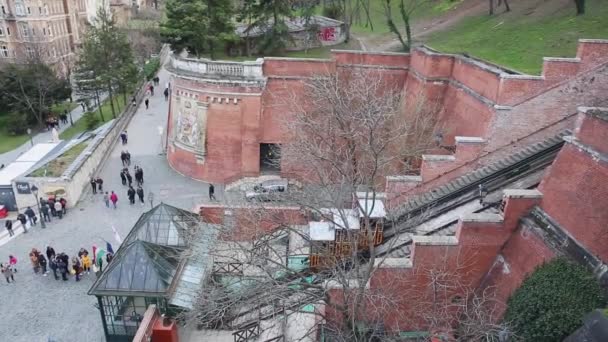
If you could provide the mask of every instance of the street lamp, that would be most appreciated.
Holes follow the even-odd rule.
[[[46,228],[46,225],[44,217],[42,214],[39,200],[38,196],[38,192],[39,188],[34,185],[33,184],[30,188],[32,192],[35,197],[37,205],[39,215],[41,222],[41,226],[43,229]]]
[[[31,134],[32,132],[31,128],[27,128],[27,133],[30,139],[31,144],[32,148],[34,146],[32,136]]]

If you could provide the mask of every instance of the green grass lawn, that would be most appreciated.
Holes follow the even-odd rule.
[[[542,66],[542,57],[575,57],[577,42],[578,38],[608,38],[608,5],[605,0],[588,0],[586,14],[582,16],[574,16],[574,5],[541,17],[531,17],[527,16],[511,17],[507,14],[492,17],[485,15],[468,18],[448,31],[440,32],[431,35],[426,43],[432,47],[441,51],[456,53],[465,52],[473,56],[488,60],[518,71],[531,74],[540,74]]]
[[[13,135],[8,132],[7,127],[5,122],[7,117],[3,116],[0,116],[0,153],[4,153],[12,150],[20,146],[29,140],[29,135]]]
[[[81,117],[73,123],[75,124],[64,131],[60,135],[60,139],[64,140],[68,140],[74,137],[87,130],[85,117]],[[106,99],[102,104],[103,120],[100,114],[98,108],[94,113],[98,116],[99,120],[97,127],[108,121],[112,119],[110,103],[109,99]],[[124,107],[122,96],[114,97],[114,104],[118,115]]]
[[[354,18],[351,30],[354,33],[361,33],[384,34],[390,32],[387,24],[385,6],[385,0],[371,0],[369,14],[372,25],[367,25],[367,17],[364,10],[360,10],[359,15]],[[413,8],[411,15],[413,21],[434,16],[440,15],[454,8],[465,0],[435,0],[431,1],[411,0],[404,0],[406,10]],[[391,9],[393,20],[399,29],[403,29],[403,21],[400,14],[398,5],[401,0],[391,0]],[[322,9],[320,8],[316,12],[322,15]],[[359,0],[350,0],[354,2]]]
[[[34,177],[58,177],[62,175],[70,164],[81,154],[88,145],[89,140],[80,143],[74,146],[60,156],[38,169],[37,169],[27,176]]]
[[[66,109],[69,113],[70,112],[74,109],[80,105],[76,102],[72,102],[66,101],[52,106],[51,108],[51,112],[53,113],[60,114],[64,112]]]

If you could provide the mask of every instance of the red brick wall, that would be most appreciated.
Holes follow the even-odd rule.
[[[519,227],[510,238],[502,249],[500,254],[496,259],[489,274],[484,281],[483,287],[493,290],[496,297],[499,311],[497,317],[501,317],[506,307],[506,303],[510,296],[521,284],[527,275],[531,273],[539,265],[550,260],[555,257],[554,252],[545,245],[544,241],[535,234],[521,227]]]
[[[608,122],[592,115],[579,115],[574,133],[582,144],[588,146],[601,153],[608,155]]]
[[[544,196],[541,205],[544,210],[563,227],[578,241],[605,262],[608,262],[608,187],[606,181],[608,177],[608,164],[594,159],[587,153],[570,144],[566,144],[562,149],[540,185],[540,190]]]
[[[388,53],[370,53],[354,51],[340,51],[336,50],[332,52],[332,57],[338,65],[350,64],[367,65],[402,67],[408,67],[410,60],[410,54]]]
[[[443,112],[440,117],[440,121],[439,125],[443,128],[444,144],[452,145],[455,144],[454,136],[463,136],[486,137],[486,133],[493,117],[493,109],[479,100],[475,98],[463,90],[452,85],[448,85],[443,104]]]

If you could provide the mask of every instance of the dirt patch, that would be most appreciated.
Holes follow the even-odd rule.
[[[86,140],[72,147],[64,153],[50,162],[29,174],[28,177],[60,177],[74,160],[81,154],[88,145],[89,141],[90,140]]]

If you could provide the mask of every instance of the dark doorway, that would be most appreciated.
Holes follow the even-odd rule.
[[[260,172],[280,172],[280,145],[276,144],[271,144],[262,143],[260,146]]]
[[[14,193],[12,187],[0,187],[0,205],[4,205],[8,211],[16,211],[18,210]]]

